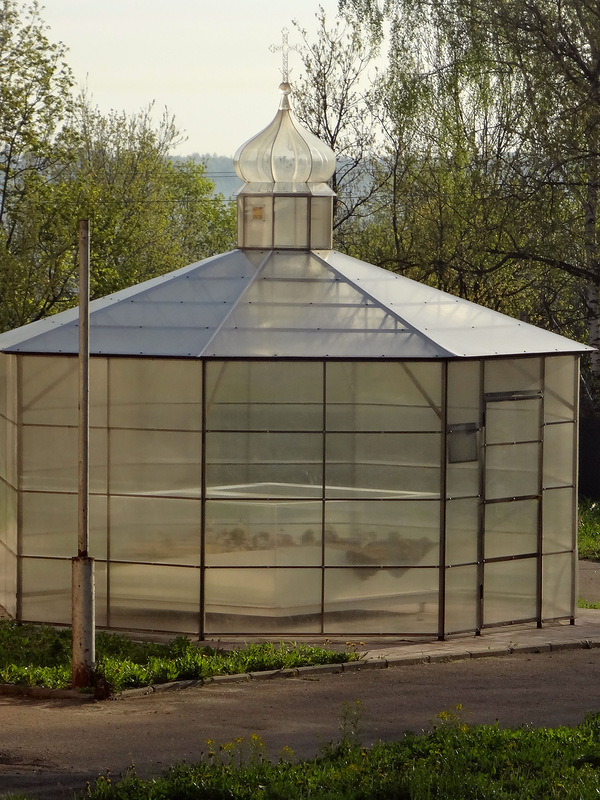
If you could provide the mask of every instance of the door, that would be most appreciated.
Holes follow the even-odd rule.
[[[542,454],[543,409],[541,391],[492,393],[485,396],[483,479],[483,511],[479,545],[480,581],[480,622],[483,627],[505,623],[541,620],[540,593]]]

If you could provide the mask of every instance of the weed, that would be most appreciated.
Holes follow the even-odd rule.
[[[600,603],[587,601],[580,597],[578,600],[578,607],[585,609],[593,609],[600,610]]]
[[[339,727],[340,735],[340,745],[345,748],[360,747],[360,729],[361,701],[357,699],[352,703],[344,701],[341,707]]]
[[[600,560],[600,503],[591,500],[583,499],[579,505],[578,540],[578,545],[579,557],[583,559],[596,560]]]
[[[141,686],[187,679],[200,679],[216,675],[288,668],[327,663],[340,663],[360,658],[357,652],[340,652],[309,645],[292,643],[253,643],[245,647],[229,651],[198,645],[181,635],[167,644],[133,641],[121,635],[98,632],[96,636],[96,680],[114,691]],[[71,631],[67,629],[58,630],[48,626],[21,625],[9,620],[2,620],[0,624],[0,682],[31,686],[36,685],[52,688],[63,688],[69,685],[71,677]]]
[[[211,742],[209,754],[195,764],[180,764],[166,771],[162,776],[144,782],[131,771],[122,781],[112,783],[109,776],[101,778],[89,791],[88,800],[166,800],[171,798],[248,800],[263,797],[273,800],[304,800],[309,797],[330,800],[427,800],[434,797],[438,800],[473,800],[492,797],[501,800],[542,800],[559,797],[563,800],[586,800],[597,797],[600,774],[600,715],[589,716],[583,724],[574,728],[501,730],[496,726],[469,726],[461,722],[462,708],[458,706],[441,715],[443,723],[427,734],[408,734],[396,742],[378,743],[369,748],[351,745],[330,749],[314,759],[295,762],[283,758],[272,764],[263,757],[261,737],[255,737],[260,749],[256,758],[252,756],[252,743],[239,739],[217,750]],[[342,718],[359,713],[355,702],[342,711]]]

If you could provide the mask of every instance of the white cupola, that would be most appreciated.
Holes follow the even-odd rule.
[[[334,191],[326,184],[335,171],[335,155],[332,149],[301,125],[291,109],[290,97],[292,90],[290,84],[285,81],[280,85],[281,98],[278,111],[272,122],[262,131],[242,145],[234,155],[234,166],[238,176],[246,183],[237,191],[238,214],[238,247],[242,249],[291,249],[330,250],[332,246],[332,220]]]

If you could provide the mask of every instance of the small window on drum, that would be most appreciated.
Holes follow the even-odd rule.
[[[458,423],[453,425],[448,425],[448,459],[449,463],[460,463],[478,461],[478,427],[476,423]]]

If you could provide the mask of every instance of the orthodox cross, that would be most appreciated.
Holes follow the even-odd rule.
[[[282,51],[282,82],[289,83],[288,53],[291,51],[300,52],[300,48],[299,45],[289,45],[288,40],[289,31],[286,26],[282,30],[282,45],[270,45],[269,50],[274,53],[278,51]]]

